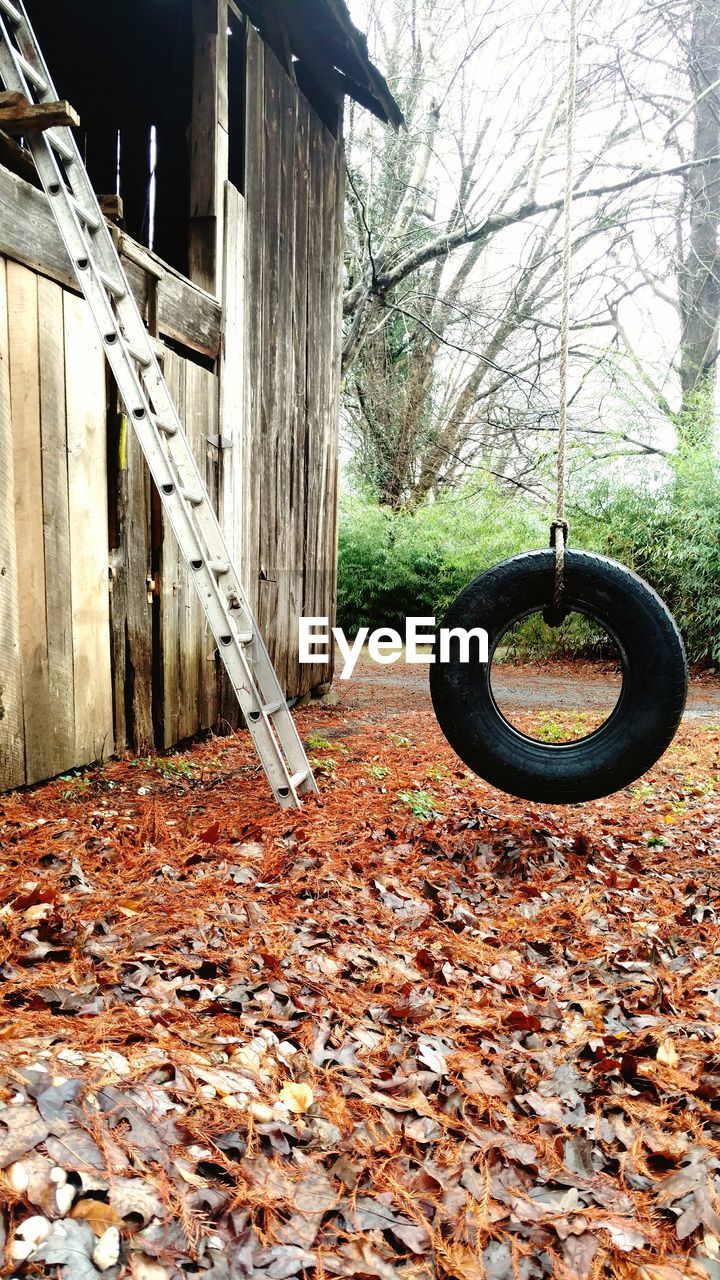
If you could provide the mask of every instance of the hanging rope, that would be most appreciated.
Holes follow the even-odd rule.
[[[566,92],[565,171],[563,219],[560,363],[560,378],[558,430],[556,512],[551,524],[550,544],[555,550],[555,574],[553,608],[554,618],[559,622],[564,615],[564,567],[568,528],[565,509],[568,379],[570,312],[570,293],[572,258],[572,210],[575,116],[577,73],[577,0],[570,0],[569,9],[568,56]]]

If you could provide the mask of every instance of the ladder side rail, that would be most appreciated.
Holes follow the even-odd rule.
[[[202,536],[206,560],[227,565],[227,571],[223,576],[223,585],[227,597],[237,602],[237,609],[232,609],[231,614],[242,630],[248,625],[254,632],[253,653],[255,676],[261,691],[258,707],[252,709],[264,715],[264,708],[276,701],[279,687],[270,657],[254,618],[247,595],[233,564],[230,552],[212,504],[205,497],[195,511],[198,530]],[[180,485],[184,489],[205,494],[206,486],[196,460],[181,426],[177,412],[148,342],[148,354],[153,356],[151,365],[138,375],[145,384],[156,415],[168,419],[178,428],[177,433],[169,438],[165,446],[168,458],[175,464]],[[274,715],[276,729],[279,721],[283,722],[282,743],[293,774],[300,772],[307,764],[306,756],[293,718],[280,691],[283,705]],[[145,333],[137,308],[133,307],[134,316]],[[124,299],[117,308],[121,313],[125,303]],[[136,422],[135,430],[146,428]]]
[[[15,69],[26,83],[17,85],[31,100],[44,101],[57,100],[58,94],[40,47],[34,35],[23,0],[13,0],[13,5],[21,15],[23,21],[15,30],[17,45],[26,62],[35,68],[36,72],[45,82],[46,88],[42,90],[28,81],[28,76],[13,58]],[[73,156],[68,162],[64,176],[80,206],[102,226],[106,226],[104,217],[72,131],[68,128],[57,127],[51,132]],[[118,282],[123,281],[124,273],[110,236],[102,237],[99,245],[104,267],[111,279],[116,269]],[[6,27],[4,45],[13,53]],[[29,141],[32,150],[32,137]]]

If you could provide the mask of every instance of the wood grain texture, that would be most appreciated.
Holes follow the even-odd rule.
[[[0,254],[20,262],[57,281],[75,292],[80,292],[45,195],[5,168],[0,168],[0,203],[3,213],[0,223]],[[153,255],[149,255],[155,265],[162,269],[162,280],[159,290],[158,321],[160,333],[201,353],[214,358],[219,350],[221,327],[221,308],[218,302]],[[125,260],[124,265],[132,290],[141,311],[146,312],[148,301],[148,278],[141,265]]]
[[[64,298],[69,511],[70,531],[75,727],[75,763],[82,764],[106,758],[114,749],[108,577],[108,546],[106,432],[106,384],[104,355],[91,315],[84,301],[67,292]]]
[[[108,426],[104,363],[89,314],[78,293],[44,195],[0,169],[0,245],[14,256],[6,271],[18,299],[9,305],[10,324],[3,340],[3,300],[0,292],[0,395],[6,381],[8,392],[0,406],[0,518],[10,500],[18,508],[0,531],[3,681],[0,718],[0,787],[43,777],[101,757],[113,748],[113,707],[118,744],[147,752],[154,743],[165,748],[221,721],[238,723],[235,695],[220,694],[215,645],[173,535],[154,509],[148,473],[131,429],[122,443],[112,414]],[[300,695],[329,674],[327,666],[298,666],[298,620],[302,613],[333,616],[335,595],[342,193],[342,151],[252,27],[247,27],[245,195],[224,184],[225,245],[222,305],[144,250],[125,262],[131,286],[145,315],[150,315],[150,285],[159,279],[159,333],[219,361],[215,372],[165,347],[165,369],[186,430],[287,694]],[[110,483],[113,580],[112,613],[108,599],[107,479]],[[146,576],[158,568],[159,594],[155,608],[148,603]],[[226,105],[215,98],[216,124],[221,127]],[[208,444],[208,436],[232,441],[230,450]],[[209,13],[217,0],[201,0]]]
[[[217,687],[215,659],[215,641],[209,628],[189,569],[183,564],[186,606],[184,620],[184,643],[181,650],[183,667],[187,674],[187,687],[193,689],[193,700],[187,702],[188,717],[186,723],[189,735],[209,728],[215,723],[217,712]],[[217,451],[207,445],[207,437],[218,432],[218,383],[213,374],[191,362],[186,362],[186,388],[185,417],[186,429],[193,452],[213,505],[217,504]]]
[[[16,551],[14,469],[9,360],[8,308],[6,262],[0,258],[0,791],[23,785],[26,779],[24,741],[22,670],[20,639],[19,604],[20,589]]]
[[[323,384],[325,375],[324,344],[327,340],[326,322],[324,313],[323,266],[325,247],[323,240],[323,183],[324,179],[322,138],[318,128],[310,130],[309,150],[308,203],[310,211],[310,229],[308,239],[307,274],[307,343],[308,357],[306,373],[306,402],[307,424],[305,468],[306,475],[304,612],[308,616],[328,616],[322,589],[321,558],[322,554],[321,499],[323,485],[322,468],[324,423]],[[314,664],[305,668],[303,678],[310,687],[325,677],[324,669]]]
[[[279,458],[278,451],[281,444],[280,416],[282,412],[281,358],[283,332],[288,322],[282,277],[281,204],[282,125],[279,68],[266,49],[264,82],[263,141],[265,156],[263,192],[264,202],[263,276],[261,322],[262,365],[260,395],[259,472],[259,557],[258,622],[276,669],[281,665],[282,638],[278,624],[279,522],[284,516],[284,505],[278,501]]]
[[[79,116],[66,100],[37,104],[31,104],[24,95],[14,92],[0,93],[0,126],[6,133],[22,135],[39,132],[58,126],[76,127],[80,124]]]
[[[246,508],[244,471],[245,467],[245,325],[244,321],[245,287],[245,200],[229,181],[226,185],[225,212],[225,234],[223,290],[224,329],[219,379],[220,411],[218,432],[230,445],[218,451],[218,514],[222,530],[242,582],[247,582],[247,541],[245,531]],[[221,664],[219,665],[218,716],[221,727],[236,728],[239,722],[239,708],[235,692]]]
[[[246,23],[246,222],[245,322],[246,332],[245,395],[245,452],[244,493],[246,514],[244,524],[247,549],[247,578],[245,584],[251,607],[257,616],[258,609],[259,579],[261,568],[260,535],[261,518],[260,495],[262,455],[262,421],[261,417],[263,364],[262,328],[263,318],[265,219],[264,184],[265,179],[264,86],[265,47],[256,31]]]
[[[192,0],[194,46],[192,114],[190,137],[190,188],[189,277],[213,294],[220,290],[222,272],[221,253],[223,242],[224,188],[228,175],[228,13],[227,0]]]
[[[151,569],[150,526],[150,477],[137,439],[118,407],[112,406],[112,426],[116,429],[109,431],[111,492],[115,507],[114,525],[117,545],[110,550],[113,572],[110,598],[115,736],[118,749],[126,746],[146,755],[154,746],[152,705],[153,675],[152,605],[148,600],[147,580]]]
[[[290,696],[304,693],[331,674],[330,665],[299,666],[298,658],[298,620],[302,613],[334,617],[336,582],[337,447],[340,379],[339,289],[341,280],[342,150],[292,83],[274,56],[251,28],[248,32],[247,70],[245,251],[246,395],[245,444],[246,475],[253,480],[245,501],[248,580],[262,629],[282,684]]]
[[[181,689],[180,622],[182,603],[181,567],[178,546],[168,522],[163,515],[162,522],[163,534],[158,581],[160,621],[160,660],[162,691],[162,745],[166,750],[182,737],[181,700],[187,696],[185,688]],[[168,352],[165,361],[165,375],[171,395],[180,414],[184,419],[185,399],[185,362],[173,352]]]
[[[28,784],[51,776],[54,757],[48,730],[49,679],[44,556],[39,371],[37,276],[16,263],[7,263],[9,323],[10,398],[13,438],[16,543],[19,592],[19,616],[22,665],[26,778]]]
[[[163,536],[159,576],[161,677],[162,681],[162,745],[166,748],[214,725],[217,719],[217,677],[214,639],[207,626],[192,578],[192,572],[185,563],[168,521],[163,518]],[[202,476],[211,495],[217,491],[215,450],[208,447],[207,436],[218,433],[218,379],[208,371],[168,350],[165,360],[166,377]]]
[[[68,484],[63,290],[56,284],[39,276],[38,283],[39,388],[42,454],[42,515],[45,564],[48,679],[47,731],[48,743],[47,767],[50,774],[60,774],[75,765],[73,629],[71,590],[71,561]]]
[[[289,425],[291,440],[291,483],[289,499],[289,518],[291,529],[290,554],[288,672],[287,691],[302,697],[312,686],[312,676],[310,670],[296,662],[296,639],[299,618],[305,613],[305,594],[307,483],[306,455],[307,451],[308,269],[308,246],[311,213],[308,188],[309,170],[309,141],[311,125],[311,110],[304,97],[299,97],[294,162],[295,200],[295,249],[297,264],[294,274],[294,289],[292,335],[294,354],[294,382],[291,421]]]
[[[245,200],[229,181],[226,187],[226,202],[223,301],[224,319],[223,350],[220,372],[220,409],[219,434],[229,442],[229,448],[221,450],[219,460],[219,515],[222,528],[242,581],[246,581],[247,544],[244,527],[246,501],[244,476],[245,462],[245,300]]]
[[[297,90],[286,74],[280,73],[278,97],[281,136],[279,140],[278,241],[279,296],[276,317],[274,384],[276,408],[276,460],[273,502],[277,513],[275,557],[276,597],[273,636],[276,652],[278,677],[282,688],[287,690],[293,682],[292,661],[294,617],[291,608],[293,565],[293,447],[295,426],[295,381],[293,327],[295,304],[295,273],[302,270],[303,260],[296,252],[295,230],[296,206],[295,156],[297,143]]]

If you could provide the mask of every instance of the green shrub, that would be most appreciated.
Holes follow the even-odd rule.
[[[392,626],[404,631],[406,616],[441,616],[456,594],[478,573],[523,548],[544,545],[548,533],[540,515],[509,502],[489,485],[473,496],[463,494],[410,512],[392,512],[363,497],[351,496],[341,502],[339,541],[338,622],[349,635],[362,627]]]
[[[720,461],[700,452],[688,452],[673,460],[662,479],[652,478],[644,485],[616,489],[600,488],[590,495],[590,514],[574,525],[578,535],[586,544],[628,565],[648,581],[669,605],[683,634],[689,658],[696,663],[720,663]]]
[[[342,500],[339,541],[338,624],[350,635],[362,627],[392,626],[402,631],[407,615],[440,617],[456,594],[476,575],[502,559],[528,549],[547,545],[548,514],[486,482],[477,493],[464,492],[411,512],[393,512],[357,494]],[[674,612],[692,662],[720,664],[720,462],[696,452],[684,455],[647,472],[645,483],[620,488],[608,482],[581,496],[578,509],[571,513],[571,544],[607,554],[634,569],[655,588]],[[604,652],[593,629],[575,617],[563,628],[549,631],[539,618],[531,618],[513,640],[516,656]]]

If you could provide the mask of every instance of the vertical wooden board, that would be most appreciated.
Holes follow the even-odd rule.
[[[15,509],[20,638],[22,665],[26,777],[29,783],[48,778],[52,772],[53,753],[49,741],[47,706],[49,697],[48,644],[46,617],[43,523],[38,340],[37,277],[29,270],[13,262],[7,264],[9,335],[10,397],[13,433]]]
[[[178,739],[185,739],[196,733],[199,726],[199,624],[197,596],[191,580],[191,573],[178,549],[177,592],[179,652],[179,698]],[[197,425],[193,395],[194,387],[193,382],[194,366],[188,361],[184,361],[184,400],[179,408],[187,439],[197,459]]]
[[[307,422],[305,538],[305,613],[310,616],[321,616],[320,567],[320,512],[322,481],[323,398],[322,382],[324,373],[323,350],[326,339],[322,283],[324,245],[322,239],[322,212],[324,200],[324,178],[321,125],[312,115],[309,137],[308,200],[310,221],[307,258],[307,377],[306,388]],[[307,667],[307,679],[314,683],[322,680],[325,673],[320,664]]]
[[[217,720],[217,685],[214,655],[215,641],[206,621],[203,609],[188,570],[189,607],[186,611],[186,649],[183,668],[187,673],[187,682],[194,692],[194,704],[189,713],[193,723],[190,733],[210,728]],[[219,387],[217,378],[212,372],[188,361],[186,372],[186,428],[201,475],[212,499],[217,496],[217,451],[207,443],[207,437],[218,434]]]
[[[130,717],[130,742],[139,755],[151,751],[154,742],[153,723],[153,663],[152,606],[148,599],[147,583],[151,567],[151,484],[150,475],[137,439],[128,426],[127,457],[127,509],[125,515],[125,548],[127,579],[127,616],[126,623],[128,698]]]
[[[160,620],[160,664],[162,684],[162,742],[165,749],[213,725],[217,719],[217,682],[214,654],[215,645],[192,579],[192,572],[184,561],[169,522],[163,518],[163,538],[159,572]],[[206,438],[219,432],[219,387],[217,375],[168,350],[165,359],[165,376],[203,480],[211,495],[217,492],[217,466],[214,448],[209,449]]]
[[[150,478],[135,432],[117,407],[116,428],[109,434],[109,475],[116,480],[109,488],[116,504],[115,523],[117,545],[112,549],[113,579],[110,601],[116,744],[120,747],[129,746],[142,756],[151,751],[154,745],[153,722],[153,663],[152,606],[148,601],[147,578],[152,565],[151,547]]]
[[[224,188],[228,173],[228,0],[193,0],[193,71],[192,118],[190,134],[190,192],[189,277],[212,294],[219,287],[219,254],[223,244]]]
[[[59,285],[41,277],[37,280],[38,304],[39,359],[43,513],[48,659],[48,696],[46,729],[48,750],[47,763],[49,776],[61,773],[75,765],[75,734],[73,633],[67,443],[63,292]]]
[[[166,750],[181,738],[181,707],[185,693],[180,686],[180,658],[181,646],[180,623],[180,601],[181,593],[179,549],[168,520],[163,517],[163,538],[159,572],[160,620],[160,657],[163,692],[162,703],[162,744]],[[184,418],[185,398],[185,361],[169,350],[165,358],[165,375],[171,395],[181,417]]]
[[[342,307],[343,285],[345,187],[345,164],[342,144],[336,143],[334,149],[334,158],[336,178],[334,226],[336,238],[335,250],[334,323],[331,376],[332,381],[331,420],[332,428],[330,470],[333,486],[331,500],[332,527],[328,542],[330,565],[329,613],[334,624],[336,618],[337,604],[338,551],[339,497],[339,438],[342,386],[343,311]],[[331,662],[329,676],[333,675],[333,663]]]
[[[247,548],[244,560],[247,575],[244,583],[254,612],[258,614],[261,510],[260,506],[262,449],[263,334],[264,252],[265,235],[264,216],[265,137],[264,132],[264,77],[265,47],[257,32],[246,22],[247,55],[246,66],[246,198],[245,253],[246,275],[245,302],[246,358],[245,367],[245,421],[244,516],[243,527]]]
[[[278,140],[280,166],[278,200],[278,258],[279,302],[276,318],[275,361],[275,430],[277,438],[274,501],[276,512],[276,562],[275,649],[276,669],[282,689],[288,691],[291,675],[291,651],[293,647],[291,609],[293,542],[292,534],[293,444],[295,425],[295,384],[293,326],[295,292],[294,279],[296,268],[295,217],[296,186],[295,181],[295,150],[297,142],[297,106],[299,94],[285,73],[278,65],[280,135]]]
[[[336,612],[339,421],[340,416],[342,317],[341,308],[343,251],[344,169],[341,149],[335,139],[326,134],[327,162],[326,252],[327,276],[326,292],[329,329],[326,351],[326,462],[322,542],[324,550],[323,589],[323,607],[321,611],[334,621]]]
[[[68,293],[64,294],[64,318],[70,543],[70,572],[72,601],[75,728],[75,764],[81,764],[105,758],[113,749],[112,690],[108,577],[107,474],[106,444],[107,428],[106,376],[104,354],[89,309],[84,301]]]
[[[14,467],[10,383],[6,259],[0,257],[0,791],[23,785],[26,780],[25,765],[21,646],[20,641],[19,602],[20,592],[16,551]]]
[[[198,460],[202,474],[203,469],[201,460],[204,456],[206,482],[213,499],[215,510],[218,515],[220,499],[219,486],[223,451],[208,444],[208,437],[221,435],[220,403],[220,382],[219,375],[196,365],[196,391],[199,409],[200,456]],[[218,694],[219,690],[219,663],[216,659],[216,642],[199,601],[198,608],[202,628],[200,654],[201,728],[209,729],[217,725],[219,716]]]
[[[243,582],[247,581],[247,542],[244,535],[245,507],[244,480],[245,450],[245,384],[244,379],[245,357],[244,293],[245,241],[245,201],[235,187],[228,181],[226,190],[223,302],[224,326],[222,356],[219,367],[220,389],[220,410],[218,431],[229,443],[229,448],[220,450],[218,461],[219,475],[219,520],[233,560]],[[231,683],[221,666],[218,717],[223,725],[234,729],[240,721],[237,698]]]
[[[294,371],[295,382],[292,423],[292,485],[290,499],[291,550],[290,631],[287,692],[289,696],[303,696],[312,686],[310,668],[298,662],[299,619],[305,611],[305,521],[307,501],[307,480],[306,453],[308,445],[307,422],[307,336],[308,283],[307,260],[311,212],[308,202],[310,107],[303,96],[299,96],[294,160],[295,202],[295,255],[293,323]]]
[[[278,563],[279,517],[278,488],[279,417],[282,409],[281,392],[281,354],[283,327],[288,323],[283,309],[284,282],[282,277],[281,232],[281,87],[276,59],[266,50],[265,72],[264,144],[265,148],[262,319],[261,333],[262,337],[261,407],[260,414],[259,569],[258,624],[267,642],[272,662],[277,665],[280,642],[278,626]]]
[[[310,134],[310,208],[315,210],[308,241],[308,390],[307,394],[308,412],[306,546],[306,613],[334,617],[336,570],[337,445],[339,405],[339,315],[341,207],[339,201],[340,147],[312,115]],[[328,677],[332,668],[319,666],[308,668],[311,684]]]
[[[318,441],[318,459],[319,465],[317,499],[317,541],[315,553],[317,564],[315,606],[319,615],[328,616],[327,570],[328,566],[327,529],[328,477],[328,443],[330,434],[336,429],[330,417],[331,393],[330,383],[332,330],[332,316],[334,301],[331,291],[334,281],[333,246],[333,229],[332,220],[334,216],[333,176],[328,143],[328,135],[323,128],[318,135],[322,174],[322,201],[319,209],[320,235],[322,244],[320,289],[323,324],[323,341],[316,354],[320,370],[320,433]]]
[[[244,536],[245,503],[244,482],[245,378],[245,200],[229,182],[226,188],[226,236],[224,257],[225,275],[223,292],[224,310],[224,337],[220,394],[220,433],[230,444],[230,449],[222,451],[220,462],[219,516],[222,529],[235,563],[242,571],[247,553],[246,540]],[[241,571],[241,578],[245,582],[245,574]]]

